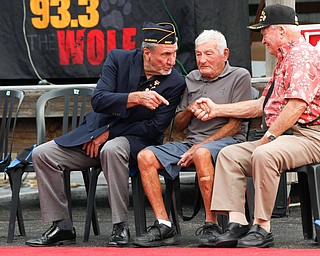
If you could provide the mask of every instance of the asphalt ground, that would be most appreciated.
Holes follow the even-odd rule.
[[[25,237],[19,235],[18,227],[16,222],[15,236],[12,243],[7,243],[7,237],[11,196],[10,186],[6,180],[0,179],[0,246],[24,246],[25,241],[39,236],[49,227],[50,223],[43,223],[41,219],[36,182],[35,178],[30,174],[25,180],[21,189],[20,199],[26,232],[27,233]],[[111,213],[107,198],[107,187],[102,174],[100,176],[97,188],[96,198],[97,212],[99,220],[100,230],[100,235],[96,237],[91,229],[89,242],[83,242],[83,237],[86,206],[86,196],[85,189],[81,180],[81,176],[80,172],[73,172],[71,177],[72,185],[72,208],[74,224],[77,234],[77,244],[70,246],[91,247],[104,247],[112,229],[111,217]],[[275,248],[320,248],[313,240],[304,240],[302,229],[300,207],[297,197],[294,193],[295,189],[291,189],[291,203],[288,210],[288,217],[272,218],[272,232],[275,238]],[[180,245],[177,247],[197,247],[197,238],[195,235],[195,230],[202,226],[204,222],[204,212],[202,208],[198,214],[192,221],[180,221],[181,232]],[[193,190],[192,179],[187,178],[182,181],[182,201],[184,213],[189,216],[193,210]],[[132,204],[132,200],[130,200],[129,225],[132,240],[135,236],[134,220]],[[147,225],[154,223],[154,216],[151,207],[146,205]],[[128,246],[133,247],[133,245]]]

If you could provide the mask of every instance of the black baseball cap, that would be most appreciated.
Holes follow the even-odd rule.
[[[295,25],[299,25],[297,16],[294,9],[290,7],[285,5],[276,4],[274,5],[270,5],[265,7],[261,13],[259,23],[252,25],[246,27],[250,29],[250,30],[259,31],[263,28],[265,28],[271,25],[284,24]]]
[[[144,42],[160,44],[172,44],[176,43],[176,31],[174,25],[168,22],[153,23],[148,21],[149,22],[144,22],[142,29],[142,41]]]

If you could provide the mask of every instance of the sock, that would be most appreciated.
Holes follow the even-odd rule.
[[[233,222],[238,223],[242,225],[248,225],[248,223],[246,217],[243,213],[237,212],[229,212],[229,223]]]
[[[169,227],[171,227],[171,222],[166,220],[158,219],[159,224],[163,224]]]
[[[270,221],[267,221],[259,219],[255,219],[253,224],[257,224],[261,226],[261,228],[262,228],[269,233],[271,229]]]

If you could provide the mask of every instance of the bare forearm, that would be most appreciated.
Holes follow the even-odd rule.
[[[261,100],[260,99],[256,100],[253,100],[240,102],[229,104],[222,104],[218,105],[217,111],[216,114],[217,117],[226,117],[247,118],[252,118],[263,115],[262,114],[262,107]]]
[[[283,109],[280,114],[272,125],[270,126],[269,131],[270,132],[276,136],[276,137],[279,136],[294,125],[298,120],[301,115],[305,110],[307,106],[305,102],[301,100],[295,99],[291,99]]]
[[[197,118],[203,121],[209,120],[216,117],[222,117],[245,118],[253,118],[262,115],[263,111],[263,102],[266,97],[263,96],[256,100],[251,100],[234,103],[226,104],[218,104],[214,103],[211,99],[207,98],[202,98],[198,99],[192,108],[192,111]]]
[[[187,108],[180,112],[178,113],[175,118],[174,125],[174,129],[179,132],[185,130],[190,122],[191,118],[193,117],[193,113]]]

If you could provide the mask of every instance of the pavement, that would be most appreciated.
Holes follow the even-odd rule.
[[[15,237],[12,243],[7,243],[7,237],[11,196],[11,191],[7,180],[3,180],[0,176],[0,246],[24,246],[27,239],[38,237],[48,228],[50,224],[42,222],[40,214],[37,185],[34,173],[29,173],[24,180],[20,195],[21,205],[26,232],[27,233],[25,237],[19,235],[19,231],[16,223]],[[102,174],[100,175],[97,188],[96,197],[97,212],[99,220],[100,230],[101,234],[96,237],[91,229],[89,242],[83,242],[84,223],[86,208],[86,195],[85,190],[80,172],[71,172],[72,191],[72,208],[74,224],[77,234],[77,244],[71,246],[90,247],[104,247],[112,229],[111,217],[111,213],[107,198],[107,185]],[[288,210],[288,217],[274,218],[271,220],[272,232],[275,238],[275,248],[294,248],[307,249],[320,247],[312,240],[304,240],[301,221],[300,205],[298,201],[295,187],[293,186],[290,193],[291,203]],[[194,232],[204,224],[204,212],[202,208],[198,214],[192,221],[180,221],[181,233],[180,243],[179,247],[197,247],[197,238]],[[188,175],[182,181],[182,201],[184,213],[189,216],[193,210],[193,174]],[[134,221],[132,203],[132,199],[130,196],[129,224],[132,240],[135,236]],[[151,207],[147,204],[146,208],[147,220],[147,225],[154,223],[154,216]]]

